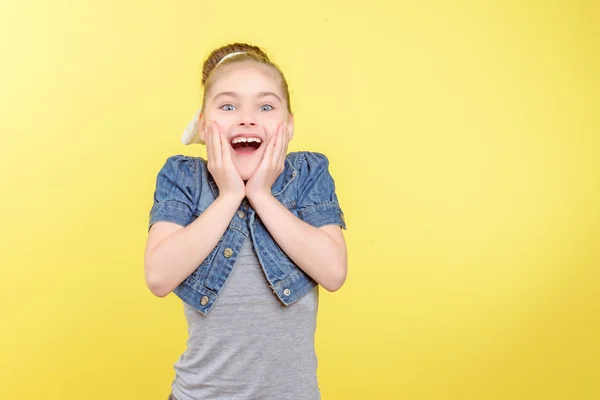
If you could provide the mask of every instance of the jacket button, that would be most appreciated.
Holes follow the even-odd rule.
[[[284,289],[283,293],[285,296],[289,296],[291,293],[291,291],[287,288],[285,289]]]
[[[200,301],[200,304],[204,306],[209,303],[209,298],[207,296],[203,296]]]
[[[240,210],[240,211],[237,212],[238,217],[241,219],[245,218],[246,215],[245,212]]]
[[[226,258],[230,258],[233,254],[233,250],[230,248],[226,248],[224,251],[224,255]]]

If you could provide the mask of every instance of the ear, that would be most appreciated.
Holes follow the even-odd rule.
[[[206,119],[203,112],[200,112],[198,119],[198,132],[199,138],[201,143],[205,145],[206,143]]]
[[[293,114],[289,114],[287,124],[287,128],[288,142],[289,142],[293,139],[294,135],[294,119]]]

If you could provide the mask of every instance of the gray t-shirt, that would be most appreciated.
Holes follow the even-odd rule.
[[[210,400],[215,399],[238,400],[316,400],[321,398],[316,373],[318,363],[314,347],[314,341],[319,295],[318,286],[296,302],[286,307],[276,297],[269,287],[252,245],[252,240],[247,238],[233,270],[212,310],[205,316],[183,302],[189,335],[186,349],[174,366],[176,374],[172,384],[172,395],[178,400]]]

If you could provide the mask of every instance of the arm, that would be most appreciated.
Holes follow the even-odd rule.
[[[239,196],[225,196],[217,198],[195,221],[185,227],[172,222],[162,221],[152,225],[147,241],[145,253],[145,271],[146,283],[151,292],[157,296],[162,297],[167,295],[193,272],[206,258],[214,248],[223,235],[242,200]]]
[[[277,135],[270,139],[261,163],[246,185],[246,195],[272,237],[289,257],[307,274],[328,291],[336,291],[344,284],[347,274],[347,252],[342,230],[345,224],[341,218],[341,212],[339,208],[333,180],[328,171],[328,161],[325,156],[316,154],[306,154],[298,173],[298,200],[297,205],[300,217],[296,217],[272,195],[271,188],[277,177],[283,172],[289,139],[284,136],[288,126],[279,126]]]
[[[269,193],[264,193],[250,199],[253,207],[272,236],[286,254],[305,272],[328,291],[336,291],[344,284],[347,274],[347,250],[341,227],[336,225],[327,225],[320,228],[312,226],[298,218]]]
[[[158,175],[155,196],[155,202],[151,211],[150,229],[145,252],[145,274],[147,286],[157,296],[164,297],[188,277],[204,261],[220,240],[244,197],[244,184],[231,160],[229,145],[218,131],[218,127],[214,124],[207,135],[208,169],[219,187],[219,196],[195,221],[193,218],[197,200],[202,189],[198,187],[200,180],[198,169],[183,157],[178,156],[170,158]]]

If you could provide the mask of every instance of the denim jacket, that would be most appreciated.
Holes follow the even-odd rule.
[[[211,310],[234,267],[241,249],[246,240],[251,240],[269,285],[275,294],[285,306],[292,304],[315,287],[317,283],[293,262],[277,244],[248,202],[244,199],[219,242],[197,269],[174,289],[174,293],[193,308],[205,315]],[[272,188],[272,195],[298,218],[315,227],[336,224],[346,229],[344,218],[335,190],[334,181],[328,170],[328,159],[323,154],[312,152],[292,152],[287,155],[284,170],[276,180]],[[185,227],[201,215],[218,197],[219,190],[203,158],[180,155],[175,155],[168,158],[157,176],[154,202],[150,210],[148,230],[157,221],[169,221]]]

